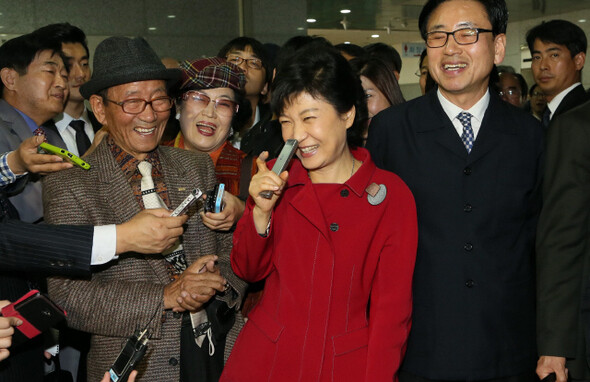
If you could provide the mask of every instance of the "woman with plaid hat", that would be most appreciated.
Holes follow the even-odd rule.
[[[213,230],[229,230],[242,215],[248,193],[248,185],[252,175],[253,159],[234,147],[228,141],[228,137],[232,135],[232,127],[238,131],[248,120],[251,114],[251,109],[244,97],[245,76],[242,69],[222,58],[212,57],[181,62],[182,77],[176,102],[177,112],[176,117],[180,123],[181,130],[175,139],[167,144],[176,147],[205,152],[209,154],[215,165],[216,173],[219,183],[224,183],[226,192],[224,198],[225,208],[221,213],[204,212],[202,218],[205,225]]]

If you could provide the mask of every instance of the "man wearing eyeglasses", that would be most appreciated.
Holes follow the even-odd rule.
[[[420,32],[426,41],[430,72],[439,89],[404,104],[387,109],[373,119],[369,132],[367,147],[378,166],[397,173],[409,186],[416,200],[419,228],[418,254],[413,283],[413,308],[412,327],[400,376],[401,382],[452,381],[478,381],[517,382],[534,381],[535,359],[534,273],[533,256],[535,230],[540,204],[540,167],[543,148],[543,130],[533,117],[501,100],[498,94],[489,90],[490,75],[494,66],[503,60],[506,43],[507,8],[504,0],[428,0],[419,17]]]
[[[251,37],[239,37],[232,40],[220,49],[218,56],[226,59],[230,62],[238,66],[243,70],[246,77],[245,94],[247,99],[250,103],[252,110],[251,120],[246,124],[247,128],[235,133],[232,142],[234,146],[249,155],[256,156],[263,151],[269,151],[269,158],[276,157],[283,145],[282,134],[279,126],[271,121],[272,115],[269,105],[264,102],[264,97],[267,95],[272,77],[273,69],[270,63],[270,59],[263,44]]]
[[[146,355],[137,367],[141,381],[183,381],[183,370],[196,368],[204,380],[209,380],[208,371],[224,361],[224,347],[213,346],[212,316],[208,313],[197,323],[189,313],[203,312],[209,300],[222,302],[231,309],[238,307],[245,284],[232,273],[229,261],[231,234],[215,232],[203,226],[198,210],[203,207],[199,203],[189,210],[185,233],[174,250],[151,255],[125,254],[116,262],[104,266],[89,279],[49,278],[48,283],[50,296],[68,312],[68,325],[75,329],[89,332],[92,336],[88,360],[88,380],[100,380],[113,363],[124,342],[137,329],[148,329],[151,337]],[[92,166],[88,172],[78,168],[49,176],[44,181],[44,204],[47,222],[61,224],[116,224],[125,221],[142,209],[150,209],[158,205],[174,210],[196,186],[202,190],[212,190],[216,183],[214,168],[208,154],[158,146],[173,104],[167,90],[180,79],[180,70],[166,69],[148,43],[142,38],[111,37],[98,44],[94,59],[94,72],[90,81],[81,86],[80,92],[90,103],[97,119],[106,127],[108,134],[85,159]],[[228,340],[215,338],[230,348],[239,328],[240,318],[228,323]],[[203,350],[198,352],[195,341]]]
[[[506,72],[500,72],[498,85],[500,98],[505,101],[517,107],[522,107],[526,101],[528,92],[528,87],[524,78],[521,74]]]

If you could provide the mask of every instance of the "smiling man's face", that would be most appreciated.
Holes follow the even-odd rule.
[[[63,111],[64,106],[68,93],[68,74],[66,68],[60,55],[49,50],[40,51],[27,68],[27,72],[23,74],[19,74],[14,70],[14,81],[11,89],[16,93],[14,98],[15,103],[13,106],[33,119],[39,125],[55,116]]]

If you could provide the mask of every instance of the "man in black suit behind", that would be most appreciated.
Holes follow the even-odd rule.
[[[506,40],[507,9],[504,0],[428,0],[419,17],[420,31],[427,44],[430,74],[438,84],[438,90],[404,104],[387,109],[375,117],[370,126],[367,146],[377,165],[398,174],[412,190],[416,201],[419,227],[419,244],[414,279],[413,321],[406,354],[400,373],[400,382],[419,382],[439,380],[468,381],[534,381],[535,354],[534,281],[533,254],[535,230],[540,206],[540,167],[543,149],[543,131],[537,120],[502,100],[488,88],[490,75],[494,66],[504,59]]]
[[[532,57],[531,67],[535,81],[543,92],[548,102],[543,121],[545,128],[549,127],[549,122],[555,117],[585,102],[590,99],[581,82],[581,73],[584,65],[587,46],[587,39],[583,30],[573,23],[563,20],[552,20],[540,24],[528,31],[526,38]]]
[[[540,218],[537,237],[537,338],[539,358],[537,369],[538,377],[543,378],[550,373],[556,373],[557,382],[565,382],[568,378],[572,381],[590,380],[589,354],[590,332],[590,242],[589,228],[590,220],[590,134],[590,101],[555,118],[547,135],[547,149],[545,175],[543,183],[543,207]]]

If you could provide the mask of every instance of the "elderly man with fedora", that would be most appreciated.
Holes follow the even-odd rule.
[[[199,202],[188,210],[189,217],[184,235],[173,249],[160,254],[144,255],[129,253],[121,255],[118,261],[101,267],[88,279],[50,278],[49,293],[53,299],[68,311],[68,326],[91,333],[92,337],[88,360],[88,380],[99,380],[115,360],[124,342],[138,330],[147,329],[150,337],[147,352],[138,367],[138,381],[216,380],[243,322],[240,314],[234,314],[240,303],[245,284],[234,275],[229,264],[230,235],[212,231],[203,225],[199,213],[203,205]],[[82,95],[89,100],[96,117],[106,127],[108,134],[86,159],[91,166],[89,171],[76,168],[47,177],[44,181],[43,200],[48,223],[93,224],[123,223],[141,210],[161,206],[174,210],[195,187],[205,190],[212,189],[216,182],[214,167],[208,155],[158,145],[173,103],[166,91],[181,78],[178,69],[166,69],[148,43],[140,38],[111,37],[100,43],[95,52],[93,77],[80,88]]]

